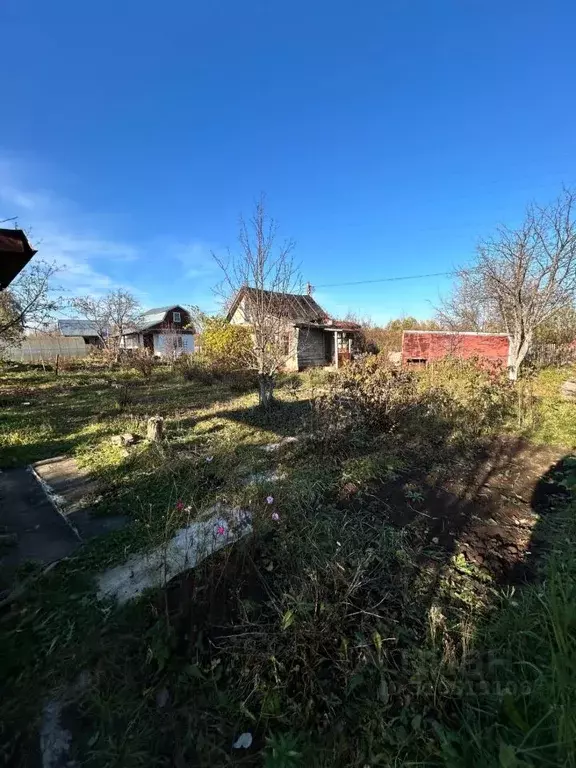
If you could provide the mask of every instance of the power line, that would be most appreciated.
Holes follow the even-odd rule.
[[[325,284],[314,286],[316,288],[328,288],[348,286],[397,281],[445,276],[453,276],[461,273],[455,270],[447,272],[433,273],[416,275],[392,277],[349,282],[338,283],[334,284]]]

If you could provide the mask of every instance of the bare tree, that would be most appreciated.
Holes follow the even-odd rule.
[[[576,223],[574,219],[575,194],[565,188],[559,198],[548,206],[529,205],[523,222],[516,230],[503,226],[498,229],[495,235],[480,244],[475,264],[460,273],[454,295],[444,308],[444,319],[453,323],[469,322],[468,330],[502,330],[510,334],[510,377],[516,379],[522,364],[534,340],[536,330],[557,313],[573,305],[576,292]]]
[[[141,310],[140,302],[128,291],[123,289],[117,289],[98,299],[88,295],[77,297],[72,300],[72,305],[77,314],[84,319],[90,322],[103,347],[109,354],[111,360],[117,361],[119,353],[122,336],[133,328],[137,323]]]
[[[474,269],[458,271],[456,283],[451,294],[442,301],[436,312],[436,319],[439,328],[453,331],[494,332],[505,332],[506,329],[497,304],[483,292],[483,288]]]
[[[43,261],[34,261],[25,268],[11,285],[9,289],[0,292],[0,341],[3,345],[17,343],[26,329],[41,329],[51,320],[54,314],[62,305],[62,299],[55,294],[55,289],[51,281],[57,270],[56,266]]]
[[[253,214],[249,221],[241,217],[238,238],[240,250],[224,259],[213,253],[214,259],[223,271],[224,280],[217,290],[229,303],[243,291],[245,320],[251,325],[254,345],[253,365],[258,375],[260,404],[267,409],[272,403],[276,374],[286,363],[293,353],[290,334],[294,316],[294,294],[301,285],[300,275],[292,255],[294,243],[291,239],[279,242],[277,222],[266,214],[265,199],[262,195],[255,205]]]

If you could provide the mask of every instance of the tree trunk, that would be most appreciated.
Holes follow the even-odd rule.
[[[531,345],[532,337],[530,333],[525,335],[512,336],[510,343],[510,363],[509,367],[510,373],[510,379],[514,381],[518,379],[520,368],[528,352]]]
[[[267,410],[271,407],[273,400],[274,379],[271,375],[259,373],[258,377],[259,393],[259,404]]]
[[[164,421],[162,417],[157,416],[148,419],[147,428],[147,440],[154,442],[160,442],[163,437],[163,427]]]

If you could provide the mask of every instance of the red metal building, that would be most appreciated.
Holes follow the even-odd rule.
[[[510,340],[508,334],[492,333],[458,332],[441,331],[404,331],[402,341],[402,364],[427,363],[447,357],[455,357],[465,359],[476,357],[504,367],[508,366]]]

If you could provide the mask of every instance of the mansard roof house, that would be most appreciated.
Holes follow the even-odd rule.
[[[121,347],[127,350],[140,349],[146,349],[156,356],[165,357],[171,357],[184,353],[192,353],[194,349],[194,337],[195,331],[191,324],[191,317],[189,312],[180,305],[173,305],[150,309],[140,316],[136,325],[123,334],[121,341]]]
[[[267,312],[283,320],[282,342],[285,346],[287,361],[285,365],[286,370],[301,370],[305,368],[333,365],[337,367],[345,360],[351,358],[354,348],[354,340],[361,328],[358,324],[348,321],[341,321],[331,318],[312,296],[307,294],[293,294],[259,290],[243,286],[234,298],[228,311],[227,318],[231,323],[237,324],[250,325],[255,305],[260,301],[265,302]]]

